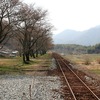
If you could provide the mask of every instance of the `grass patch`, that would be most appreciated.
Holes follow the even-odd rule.
[[[36,59],[30,58],[31,60],[29,64],[23,64],[22,58],[21,57],[11,58],[0,58],[0,74],[26,74],[24,73],[28,70],[39,70],[39,68],[37,67],[33,67],[35,66],[43,66],[47,67],[50,66],[51,62],[50,57],[51,59],[51,55],[50,54],[46,54],[42,56],[40,56],[37,58]],[[40,68],[42,71],[42,67]]]
[[[21,73],[21,68],[20,67],[24,65],[21,58],[19,57],[15,57],[17,58],[0,58],[0,74],[4,74],[17,73]]]
[[[96,69],[98,70],[89,70],[92,72],[96,74],[100,74],[100,70]]]

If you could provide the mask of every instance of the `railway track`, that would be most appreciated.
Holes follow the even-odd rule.
[[[55,58],[57,65],[59,68],[62,74],[66,84],[66,95],[65,93],[66,97],[66,100],[100,100],[100,93],[96,92],[96,90],[93,91],[80,77],[81,76],[78,76],[72,67],[72,66],[69,61],[66,60],[59,55],[55,53],[53,55],[54,59]]]

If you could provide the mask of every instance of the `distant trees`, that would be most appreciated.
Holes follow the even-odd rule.
[[[17,41],[13,43],[16,43],[16,47],[19,51],[21,56],[22,54],[23,56],[23,62],[25,63],[29,63],[30,59],[30,56],[35,57],[35,53],[37,57],[39,53],[42,54],[46,53],[48,49],[50,49],[52,46],[52,38],[51,38],[53,26],[50,24],[47,18],[47,14],[48,14],[47,10],[43,10],[42,8],[37,7],[33,5],[29,5],[19,2],[19,0],[2,0],[2,2],[0,1],[1,2],[0,5],[2,8],[0,11],[0,19],[1,17],[0,25],[0,43],[2,43],[6,41],[12,34],[13,36],[13,40]],[[5,8],[2,7],[6,6],[5,7]]]
[[[87,53],[87,46],[78,45],[74,44],[58,44],[54,46],[54,51],[61,53],[68,54],[81,54],[84,53],[82,54]]]
[[[54,46],[54,51],[58,52],[59,53],[72,54],[93,54],[96,53],[94,54],[100,53],[100,44],[97,44],[93,46],[85,46],[73,44],[58,44]]]
[[[93,46],[89,46],[88,50],[86,51],[91,54],[93,53],[97,53],[96,54],[100,53],[100,44],[97,44]]]

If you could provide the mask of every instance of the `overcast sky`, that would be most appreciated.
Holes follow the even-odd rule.
[[[26,3],[30,4],[34,3],[38,6],[41,6],[43,9],[47,9],[49,13],[49,17],[51,21],[52,24],[54,25],[56,29],[55,33],[58,33],[66,29],[71,29],[75,30],[80,31],[86,30],[92,27],[94,27],[98,25],[100,25],[100,0],[22,0]]]

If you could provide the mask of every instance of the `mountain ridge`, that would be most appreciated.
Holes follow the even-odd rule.
[[[100,43],[100,25],[95,27],[94,27],[84,31],[80,31],[70,30],[65,30],[62,32],[58,34],[53,36],[54,44],[73,44],[84,45],[89,46],[90,45],[94,45],[98,43]]]

